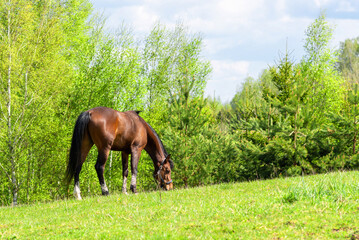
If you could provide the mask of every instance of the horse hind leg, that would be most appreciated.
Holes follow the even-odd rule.
[[[99,150],[98,152],[98,156],[97,161],[95,167],[98,177],[102,192],[102,195],[109,195],[109,192],[107,186],[105,182],[103,173],[104,173],[105,166],[110,150],[111,149],[106,149],[102,150]]]
[[[79,200],[82,200],[79,182],[79,177],[82,167],[83,163],[84,163],[89,152],[93,144],[86,134],[85,136],[82,143],[81,150],[81,160],[80,162],[76,168],[74,176],[74,197]]]

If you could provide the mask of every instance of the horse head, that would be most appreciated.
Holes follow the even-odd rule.
[[[160,164],[159,169],[156,171],[155,169],[154,176],[155,178],[158,182],[162,189],[169,190],[173,189],[173,182],[171,178],[171,171],[173,167],[173,163],[171,159],[170,158],[170,153]]]

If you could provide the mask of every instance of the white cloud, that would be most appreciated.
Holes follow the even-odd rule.
[[[205,94],[209,97],[209,95],[218,97],[224,102],[229,102],[232,98],[238,89],[240,89],[245,78],[250,77],[256,78],[262,69],[263,69],[268,65],[264,62],[243,61],[219,60],[211,61],[213,69],[213,78],[208,81]]]
[[[214,69],[214,74],[219,74],[217,75],[228,77],[229,73],[231,76],[232,74],[237,75],[246,75],[248,72],[250,63],[247,61],[234,61],[224,60],[226,61],[213,60],[212,62],[211,60],[212,66],[215,70]]]
[[[358,1],[342,0],[237,0],[186,0],[176,1],[154,0],[125,0],[121,1],[109,0],[92,0],[99,6],[105,6],[105,14],[109,15],[108,25],[115,28],[121,25],[123,21],[133,27],[135,33],[147,34],[158,20],[172,28],[179,20],[188,26],[191,32],[199,32],[203,34],[205,47],[204,54],[212,63],[213,69],[212,79],[208,82],[207,93],[212,94],[216,89],[216,95],[220,95],[223,100],[227,100],[232,97],[236,89],[247,76],[257,77],[260,71],[278,59],[278,50],[284,51],[287,39],[289,50],[294,50],[294,60],[300,60],[303,47],[304,32],[310,23],[319,15],[322,10],[327,10],[327,17],[329,21],[337,26],[334,33],[334,45],[338,45],[340,41],[359,36],[359,14],[355,14],[359,7]],[[347,15],[351,14],[351,20]]]
[[[335,10],[338,12],[355,12],[356,10],[351,3],[352,2],[346,1],[340,1],[338,9]]]
[[[335,25],[334,38],[333,40],[334,44],[338,46],[339,42],[343,42],[346,39],[359,37],[359,19],[329,19],[330,22]]]
[[[318,8],[321,8],[328,4],[331,0],[314,0],[315,3]]]
[[[274,4],[275,8],[278,13],[284,13],[286,9],[287,6],[286,1],[287,0],[277,0]]]
[[[144,5],[135,5],[131,6],[127,6],[119,8],[111,9],[109,10],[111,13],[108,19],[107,25],[114,28],[121,25],[121,23],[125,20],[131,24],[138,32],[145,32],[149,31],[155,22],[158,21],[160,16]]]

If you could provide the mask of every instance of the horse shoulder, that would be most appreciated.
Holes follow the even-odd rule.
[[[137,139],[145,145],[147,144],[147,137],[148,133],[147,132],[147,128],[143,120],[138,116],[137,115],[136,121],[137,129],[136,133],[137,135]]]

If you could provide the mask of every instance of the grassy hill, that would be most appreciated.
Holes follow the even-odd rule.
[[[180,189],[169,192],[149,192],[136,195],[112,195],[108,197],[100,197],[86,198],[82,201],[68,200],[20,206],[15,208],[10,207],[0,208],[0,238],[7,239],[142,239],[324,239],[340,238],[345,239],[359,239],[359,172],[354,171],[312,176],[269,180],[230,184],[224,184],[188,189]]]

